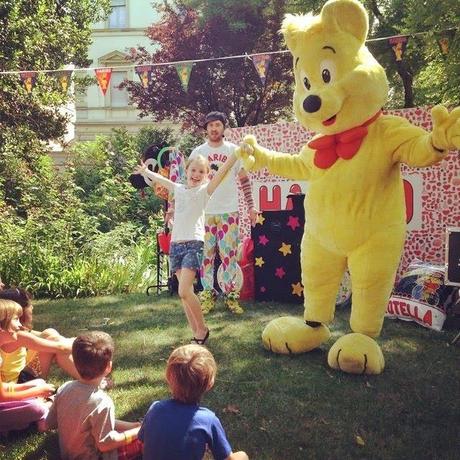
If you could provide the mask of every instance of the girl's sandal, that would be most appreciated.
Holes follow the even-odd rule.
[[[205,344],[209,337],[210,331],[208,328],[206,335],[201,339],[198,339],[194,337],[191,339],[191,343],[197,344],[200,345],[205,345]]]

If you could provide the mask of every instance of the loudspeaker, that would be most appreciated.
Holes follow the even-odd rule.
[[[460,227],[446,227],[446,260],[445,283],[447,285],[460,286]]]

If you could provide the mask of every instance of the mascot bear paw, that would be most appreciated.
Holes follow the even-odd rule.
[[[330,349],[328,355],[328,363],[331,368],[353,374],[364,374],[373,375],[380,374],[384,368],[384,358],[381,349],[375,340],[365,335],[358,333],[350,333],[338,339]]]
[[[265,328],[262,334],[262,338],[263,344],[266,349],[279,354],[293,354],[304,353],[319,347],[323,343],[327,341],[330,337],[330,330],[324,325],[314,328],[306,324],[302,319],[293,317],[281,317],[271,321]]]

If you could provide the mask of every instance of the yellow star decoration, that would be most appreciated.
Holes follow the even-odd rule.
[[[258,224],[263,225],[264,221],[265,221],[265,217],[261,214],[258,214],[256,222],[256,226]]]
[[[280,246],[279,251],[283,253],[283,256],[286,256],[288,254],[292,254],[291,247],[291,245],[289,244],[285,244],[283,241],[281,248]]]
[[[255,260],[255,266],[262,267],[265,262],[263,259],[263,257],[256,257]]]
[[[291,284],[292,290],[292,294],[294,295],[298,295],[300,298],[304,289],[300,282],[295,283],[297,284]]]

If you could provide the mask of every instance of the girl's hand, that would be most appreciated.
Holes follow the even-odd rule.
[[[60,342],[62,348],[61,351],[63,353],[71,353],[72,351],[72,347],[74,339],[75,338],[64,338],[59,341],[59,344]]]
[[[54,394],[56,390],[55,386],[53,384],[49,384],[47,383],[42,386],[37,388],[39,391],[39,396],[48,397]]]
[[[134,170],[134,174],[138,174],[143,175],[145,174],[148,167],[141,161],[140,165],[136,165],[135,169]]]

